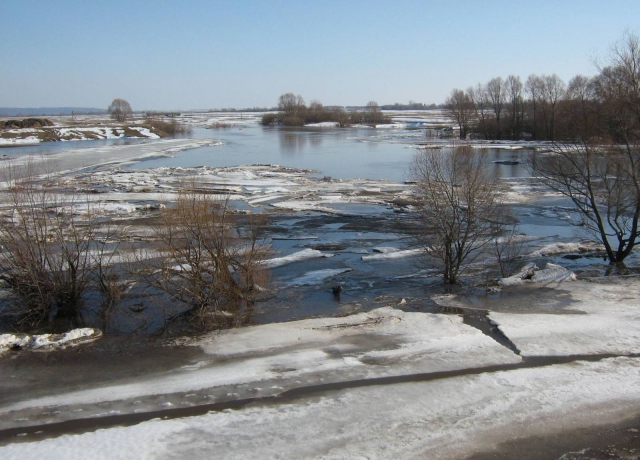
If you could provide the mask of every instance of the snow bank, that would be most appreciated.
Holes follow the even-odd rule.
[[[295,211],[305,211],[322,212],[330,214],[344,214],[344,212],[328,206],[324,206],[323,203],[328,202],[335,202],[336,200],[313,201],[307,200],[289,200],[275,203],[271,203],[271,206],[282,209],[287,209]]]
[[[313,123],[305,124],[304,127],[310,127],[329,128],[336,128],[340,126],[341,125],[337,122],[320,122],[316,123]]]
[[[61,349],[70,346],[76,346],[97,340],[102,336],[102,332],[98,329],[86,328],[75,329],[63,334],[44,334],[40,335],[12,334],[0,334],[0,355],[12,349],[43,350],[48,350]]]
[[[36,167],[41,163],[45,163],[50,167],[53,163],[57,170],[50,173],[63,174],[98,166],[117,166],[148,158],[172,155],[181,151],[212,145],[221,145],[220,141],[213,139],[149,139],[129,145],[112,145],[83,148],[72,148],[41,157],[35,156],[24,156],[12,159],[12,165],[18,167],[31,163]]]
[[[141,127],[133,127],[131,128],[137,131],[143,136],[150,139],[158,139],[161,137],[151,132],[150,129]]]
[[[33,144],[37,144],[41,142],[39,138],[35,136],[29,136],[25,138],[0,138],[0,146],[28,145]]]

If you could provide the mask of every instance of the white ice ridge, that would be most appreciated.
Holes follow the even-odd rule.
[[[360,258],[364,261],[379,260],[385,260],[403,258],[418,256],[424,252],[422,249],[416,249],[400,250],[396,248],[388,248],[382,247],[373,249],[378,253],[364,255]]]
[[[322,284],[326,280],[334,277],[344,273],[350,272],[354,269],[348,268],[340,268],[336,269],[324,269],[313,271],[308,272],[302,276],[295,279],[286,284],[296,286],[313,285]]]

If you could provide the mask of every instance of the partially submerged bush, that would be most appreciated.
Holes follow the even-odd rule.
[[[153,130],[157,134],[162,137],[171,137],[191,134],[192,130],[190,126],[180,123],[174,119],[168,121],[156,118],[147,118],[143,124],[143,126]]]
[[[162,210],[152,228],[157,238],[158,245],[153,252],[163,257],[147,257],[144,253],[138,258],[142,276],[151,287],[166,294],[174,301],[184,306],[182,312],[168,319],[185,318],[198,327],[208,329],[228,327],[245,324],[251,317],[253,306],[266,281],[266,272],[262,263],[270,248],[260,237],[260,224],[255,222],[242,233],[238,228],[230,204],[226,198],[199,192],[191,187],[180,194],[174,206]]]
[[[291,93],[287,93],[280,96],[280,100],[278,106],[280,112],[276,113],[265,113],[262,118],[260,123],[265,126],[277,125],[292,126],[303,126],[307,124],[329,122],[337,123],[341,127],[345,127],[351,124],[363,123],[373,125],[387,123],[391,123],[391,118],[383,114],[377,103],[373,101],[369,102],[364,111],[355,110],[349,113],[341,107],[326,108],[318,101],[312,101],[309,107],[306,106],[301,96],[296,96]]]
[[[39,181],[33,167],[29,165],[25,169],[8,166],[3,170],[3,178],[8,187],[2,191],[3,203],[8,203],[10,207],[0,218],[0,278],[10,292],[8,309],[11,323],[18,329],[30,329],[50,321],[53,328],[66,329],[84,325],[83,309],[87,293],[103,280],[97,267],[103,262],[98,259],[108,256],[109,250],[103,247],[97,251],[95,241],[98,222],[94,207],[89,200],[74,193],[66,194],[52,189],[50,185]]]
[[[264,126],[268,126],[272,125],[279,124],[279,118],[278,114],[274,113],[265,113],[262,117],[260,123],[260,124]]]

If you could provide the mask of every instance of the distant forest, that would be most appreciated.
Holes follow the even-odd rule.
[[[615,142],[637,142],[640,136],[640,40],[636,35],[626,34],[621,41],[613,47],[607,65],[598,67],[598,74],[592,77],[577,74],[566,83],[557,75],[529,75],[524,83],[518,75],[493,78],[486,83],[480,83],[465,90],[454,88],[445,102],[446,110],[458,125],[461,138],[466,138],[522,140],[566,141],[609,140]]]
[[[0,107],[0,116],[9,117],[28,117],[37,116],[70,115],[103,114],[107,112],[107,109],[93,108],[69,107],[55,107],[33,108],[14,108]]]
[[[383,110],[431,110],[445,107],[444,104],[439,105],[433,104],[416,103],[416,102],[411,101],[407,104],[396,103],[388,105],[382,105],[381,108]]]

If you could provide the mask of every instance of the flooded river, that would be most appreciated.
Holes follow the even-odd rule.
[[[140,169],[163,166],[184,167],[203,166],[230,166],[254,164],[275,164],[291,167],[317,170],[320,177],[328,176],[339,179],[363,178],[370,179],[382,179],[402,182],[409,179],[409,168],[419,145],[427,141],[423,130],[354,128],[339,129],[262,127],[257,124],[223,129],[211,129],[195,128],[193,137],[215,137],[223,144],[180,152],[173,158],[157,158],[135,164],[131,168]],[[531,153],[530,149],[511,150],[488,148],[488,161],[507,161],[520,163],[509,165],[493,163],[499,177],[527,177],[528,172],[520,160]]]
[[[268,202],[252,211],[266,210],[270,216],[267,237],[271,240],[276,257],[286,257],[304,250],[322,251],[323,257],[274,268],[272,274],[278,297],[257,307],[255,320],[259,322],[284,321],[302,317],[346,314],[392,304],[408,309],[429,310],[436,305],[429,299],[433,292],[442,292],[442,282],[434,266],[426,266],[416,257],[384,257],[384,252],[409,250],[413,247],[403,227],[410,216],[400,213],[393,207],[378,203],[346,202],[331,205],[337,211],[334,215],[306,210],[273,209]],[[383,129],[361,128],[335,129],[262,127],[255,122],[218,129],[193,128],[194,148],[151,154],[145,160],[143,152],[162,142],[134,139],[43,143],[36,146],[3,149],[0,153],[15,158],[28,155],[62,159],[61,169],[70,171],[79,166],[86,171],[92,168],[89,158],[100,161],[118,150],[127,153],[126,169],[140,173],[161,167],[185,168],[202,166],[217,167],[259,164],[274,164],[317,171],[311,177],[339,179],[347,184],[349,179],[385,180],[401,183],[408,179],[410,166],[421,145],[451,142],[425,137],[425,130],[392,127]],[[558,198],[547,198],[512,204],[511,208],[520,223],[520,232],[527,235],[531,250],[561,241],[569,242],[579,240],[569,202]],[[524,164],[533,149],[512,145],[501,148],[487,146],[488,160],[501,180],[517,182],[526,195],[532,193],[526,178],[530,175]],[[594,262],[578,258],[567,260],[544,258],[540,262],[559,262],[571,269],[579,269]],[[492,262],[479,261],[468,274],[477,283]],[[216,139],[215,144],[202,146],[204,139]],[[63,160],[68,150],[74,150],[69,160]],[[339,286],[342,290],[336,296],[332,289]],[[104,170],[105,164],[93,163]]]

